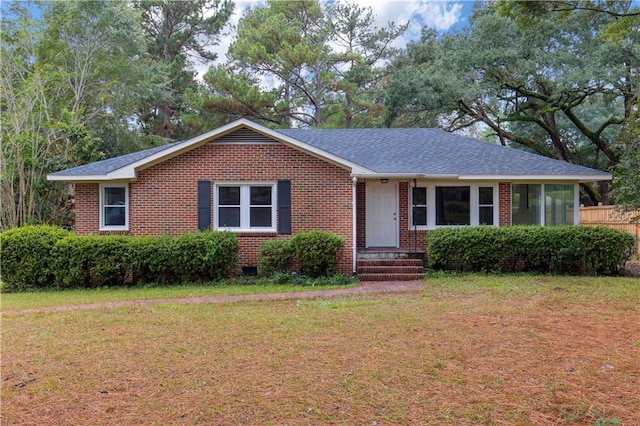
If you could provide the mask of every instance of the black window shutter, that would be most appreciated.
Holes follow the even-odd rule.
[[[291,180],[279,180],[277,185],[278,195],[278,233],[289,235],[291,234]]]
[[[211,186],[211,181],[198,181],[198,229],[202,231],[209,229],[211,226],[211,205],[212,207],[211,199],[212,195]]]

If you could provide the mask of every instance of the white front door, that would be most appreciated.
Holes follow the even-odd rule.
[[[388,183],[368,182],[366,186],[366,247],[398,247],[398,187],[397,183]]]

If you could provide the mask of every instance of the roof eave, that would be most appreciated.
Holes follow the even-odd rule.
[[[381,178],[398,179],[457,179],[459,175],[453,174],[434,174],[412,173],[396,173],[374,172],[368,171],[359,173],[355,171],[352,172],[352,176],[361,179],[377,179]]]
[[[457,178],[460,180],[490,180],[513,181],[557,181],[580,182],[595,182],[608,180],[612,180],[612,175],[607,173],[595,175],[461,175]]]

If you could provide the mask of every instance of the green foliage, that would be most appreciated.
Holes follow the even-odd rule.
[[[334,286],[354,284],[358,278],[341,273],[330,276],[308,277],[310,276],[289,273],[285,272],[275,272],[270,278],[271,281],[277,284],[289,284],[299,286]]]
[[[73,235],[67,231],[48,226],[29,226],[10,230],[0,234],[2,246],[2,278],[5,291],[20,291],[51,287],[66,288],[93,288],[107,286],[134,285],[141,283],[173,284],[194,281],[210,281],[222,279],[233,273],[237,265],[238,241],[236,235],[230,232],[215,232],[211,231],[180,235],[176,237],[159,236],[149,237]]]
[[[52,266],[54,257],[54,249],[56,242],[69,236],[69,231],[50,226],[25,226],[18,228],[14,228],[0,233],[0,243],[1,251],[0,262],[3,285],[3,291],[24,291],[49,286],[54,280],[55,271]]]
[[[616,205],[620,207],[622,211],[631,212],[636,212],[636,220],[640,220],[640,117],[640,113],[636,112],[625,125],[618,140],[617,144],[622,153],[620,160],[613,173],[614,176],[611,195]],[[640,108],[640,101],[637,106]]]
[[[282,273],[286,274],[289,272],[293,258],[293,250],[289,241],[282,239],[274,239],[272,240],[267,240],[260,244],[259,249],[258,271],[261,276],[271,276],[278,273]]]
[[[203,123],[193,122],[198,115],[197,111],[192,111],[194,106],[188,104],[186,94],[195,85],[195,74],[193,66],[197,63],[205,63],[216,60],[216,55],[210,47],[217,45],[223,28],[233,13],[234,2],[226,0],[201,0],[179,1],[135,0],[133,4],[136,10],[140,12],[142,28],[148,41],[147,54],[158,73],[150,76],[154,82],[154,88],[146,93],[139,104],[141,112],[139,120],[145,135],[157,135],[164,138],[181,139],[194,136],[197,128]],[[191,117],[184,121],[185,116]]]
[[[54,250],[55,284],[61,288],[94,288],[98,287],[124,285],[130,277],[132,259],[130,245],[131,237],[117,236],[96,236],[92,235],[80,236],[73,235],[58,241]]]
[[[430,268],[470,272],[521,272],[554,273],[580,275],[610,275],[617,274],[631,256],[634,245],[634,238],[630,234],[602,227],[575,227],[571,226],[551,227],[529,226],[514,226],[505,228],[485,227],[461,228],[444,228],[431,231],[427,234],[428,258]]]
[[[570,11],[570,19],[560,20],[552,15],[541,14],[535,25],[517,25],[513,18],[498,14],[494,3],[488,2],[476,7],[470,21],[471,25],[461,32],[438,38],[433,32],[424,31],[421,41],[408,44],[407,53],[390,78],[386,93],[388,109],[387,125],[420,126],[430,122],[438,122],[452,132],[482,123],[491,131],[493,141],[569,162],[608,171],[619,161],[621,151],[613,145],[622,126],[633,111],[639,88],[635,75],[640,69],[640,45],[637,31],[629,31],[625,38],[617,43],[605,40],[601,35],[615,18],[605,13],[595,15],[583,10]],[[598,188],[583,183],[582,188],[591,203],[606,200],[606,184]],[[526,6],[537,7],[540,2],[530,2]]]
[[[323,3],[317,0],[288,2],[267,0],[266,6],[247,10],[238,24],[238,34],[229,51],[229,63],[211,69],[205,78],[211,93],[202,103],[205,112],[227,113],[230,117],[252,117],[273,126],[288,126],[294,123],[302,126],[323,127],[361,127],[379,123],[382,115],[382,83],[388,72],[386,67],[381,65],[397,55],[399,50],[391,46],[393,41],[408,28],[390,23],[384,28],[376,27],[376,20],[371,8],[359,6],[353,3]],[[272,88],[267,91],[261,87],[264,80],[269,81]]]
[[[207,231],[176,236],[173,240],[172,270],[176,275],[178,280],[187,281],[205,281],[221,279],[234,271],[237,263],[237,255],[239,248],[237,236],[231,232]]]
[[[318,230],[298,233],[291,238],[291,245],[300,268],[301,273],[313,277],[326,276],[330,276],[334,274],[337,268],[337,260],[344,243],[344,237],[326,231]]]
[[[179,278],[174,269],[175,250],[174,247],[174,239],[167,236],[150,236],[146,237],[139,237],[133,238],[130,242],[130,248],[132,251],[132,261],[131,265],[133,272],[133,280],[137,283],[147,283],[170,284],[179,282]]]

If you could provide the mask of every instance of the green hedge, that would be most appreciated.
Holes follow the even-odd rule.
[[[217,280],[230,275],[236,270],[239,245],[236,235],[230,232],[201,232],[174,237],[160,236],[149,237],[74,235],[60,229],[44,226],[33,226],[10,230],[0,234],[2,245],[2,269],[3,291],[21,291],[47,287],[82,288],[155,282],[168,284],[192,281],[206,281]]]
[[[268,277],[278,273],[288,273],[290,270],[293,257],[293,250],[290,241],[282,239],[274,239],[265,241],[259,245],[259,254],[258,269],[259,275]]]
[[[336,272],[338,264],[337,263],[340,252],[344,243],[344,237],[326,231],[318,230],[298,233],[293,236],[291,240],[291,246],[293,250],[295,258],[299,265],[301,273],[312,277],[331,276]]]
[[[68,231],[50,226],[26,226],[18,228],[14,228],[0,233],[0,245],[1,249],[0,260],[0,271],[3,284],[3,290],[14,291],[25,291],[48,286],[54,281],[55,271],[53,267],[53,250],[56,242],[71,235]]]
[[[95,236],[91,235],[79,236],[74,235],[63,239],[57,242],[54,251],[55,284],[62,288],[92,288],[113,285],[124,285],[131,271],[132,257],[130,246],[131,237],[119,236]]]
[[[427,234],[427,255],[430,268],[453,270],[465,272],[528,272],[582,275],[613,275],[619,272],[631,255],[634,247],[634,237],[627,233],[602,227],[565,226],[557,227],[525,226],[515,226],[502,228],[490,227],[454,228],[444,228],[431,231]]]

